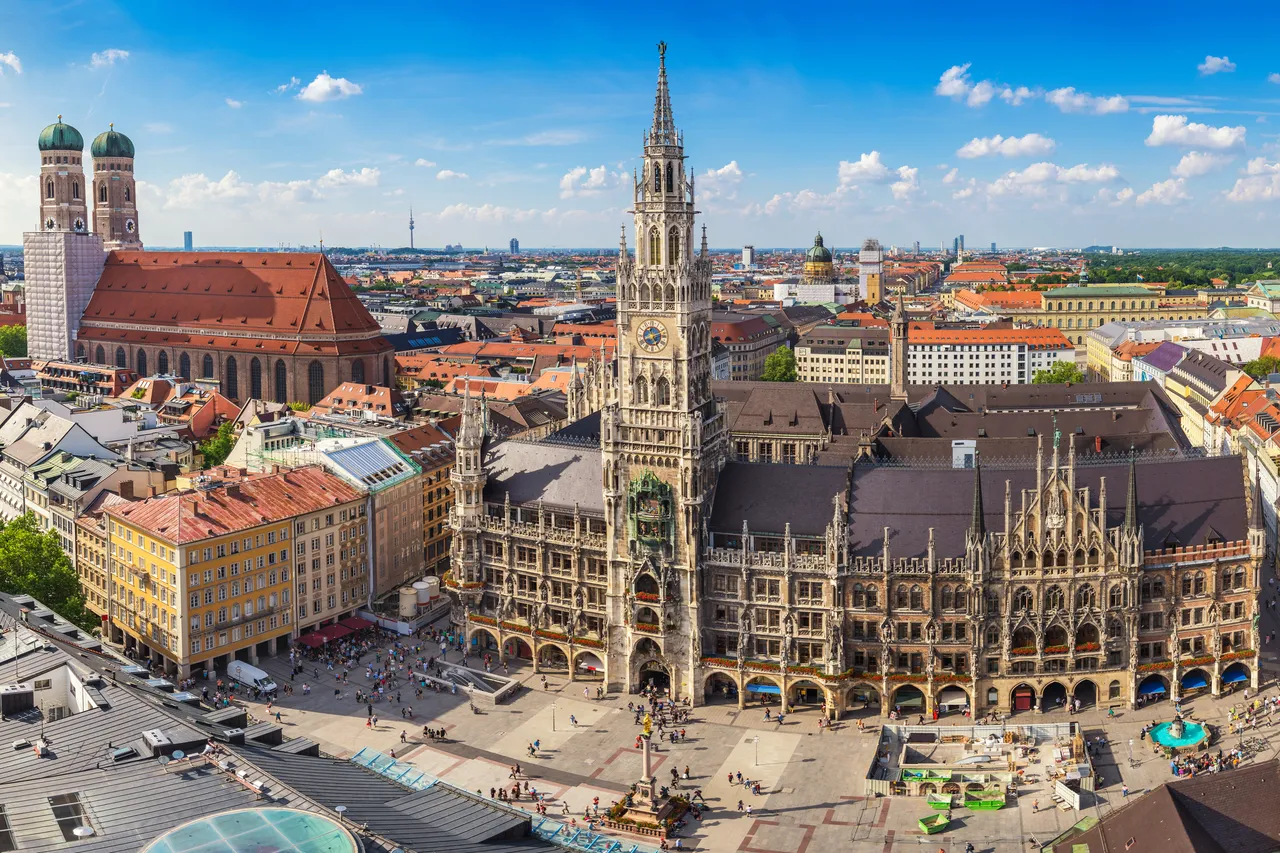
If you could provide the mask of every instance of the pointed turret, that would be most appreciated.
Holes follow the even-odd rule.
[[[970,534],[980,540],[985,536],[985,523],[981,480],[980,453],[975,450],[974,463],[974,481],[973,500],[970,529]]]
[[[647,141],[648,145],[677,145],[678,141],[673,118],[665,65],[666,42],[659,42],[660,65],[655,100],[653,124]]]
[[[1131,446],[1129,478],[1127,490],[1124,528],[1125,532],[1136,532],[1138,525],[1138,501],[1136,475],[1136,453]]]
[[[900,292],[890,322],[890,338],[891,346],[890,361],[891,381],[890,400],[906,402],[908,398],[907,390],[908,366],[908,323],[902,295]]]
[[[1267,544],[1267,533],[1262,505],[1264,499],[1261,485],[1260,466],[1250,489],[1250,518],[1248,532],[1251,554],[1260,558],[1265,556]]]

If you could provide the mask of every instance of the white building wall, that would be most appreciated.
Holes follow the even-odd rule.
[[[74,343],[81,319],[100,277],[106,258],[101,238],[96,234],[51,231],[25,233],[23,237],[29,356],[41,360],[74,360]]]

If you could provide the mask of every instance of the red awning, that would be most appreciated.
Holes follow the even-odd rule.
[[[338,640],[354,633],[351,629],[339,624],[335,624],[322,629],[322,633],[331,641]]]
[[[315,648],[321,646],[326,642],[326,638],[318,632],[312,632],[300,636],[297,641],[299,643],[310,648]]]
[[[354,631],[364,630],[375,627],[374,623],[361,617],[356,616],[352,616],[341,620],[337,624],[348,628]]]

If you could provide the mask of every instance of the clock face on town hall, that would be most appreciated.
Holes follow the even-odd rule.
[[[652,353],[662,350],[668,342],[668,332],[660,322],[651,319],[645,321],[638,326],[637,333],[637,343],[643,350]]]

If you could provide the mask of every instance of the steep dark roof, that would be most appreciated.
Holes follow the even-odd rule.
[[[599,447],[551,442],[532,442],[520,440],[511,440],[497,444],[491,451],[484,465],[488,474],[484,496],[486,501],[501,503],[509,493],[512,504],[536,504],[541,500],[548,508],[571,509],[578,505],[583,511],[601,514],[604,510],[601,451]]]
[[[822,536],[833,515],[833,497],[846,491],[848,483],[848,468],[805,465],[744,463],[729,463],[722,470],[718,479],[710,525],[711,530],[724,533],[740,533],[744,519],[753,532],[783,533],[790,522],[793,535]]]
[[[1131,853],[1271,853],[1280,848],[1280,812],[1274,808],[1274,789],[1280,777],[1280,762],[1272,760],[1234,771],[1166,783],[1145,796],[1131,800],[1082,833],[1067,836],[1053,847],[1053,853],[1109,853],[1116,850]]]
[[[958,556],[965,552],[965,537],[972,515],[973,471],[961,468],[928,469],[855,464],[850,506],[851,553],[864,556],[881,553],[884,527],[890,528],[889,549],[892,557],[915,557],[927,555],[929,529],[933,527],[939,556]],[[1229,541],[1245,539],[1248,533],[1240,457],[1225,456],[1137,464],[1138,513],[1146,549],[1158,549],[1175,542],[1182,546],[1204,544],[1212,534]],[[1013,470],[983,467],[982,486],[985,518],[988,531],[1004,531],[1004,481],[1009,480],[1016,508],[1020,489],[1034,489],[1036,480],[1034,466]],[[1096,501],[1101,477],[1106,477],[1108,490],[1108,526],[1123,524],[1129,466],[1122,464],[1077,467],[1077,488],[1089,487],[1092,500]]]

